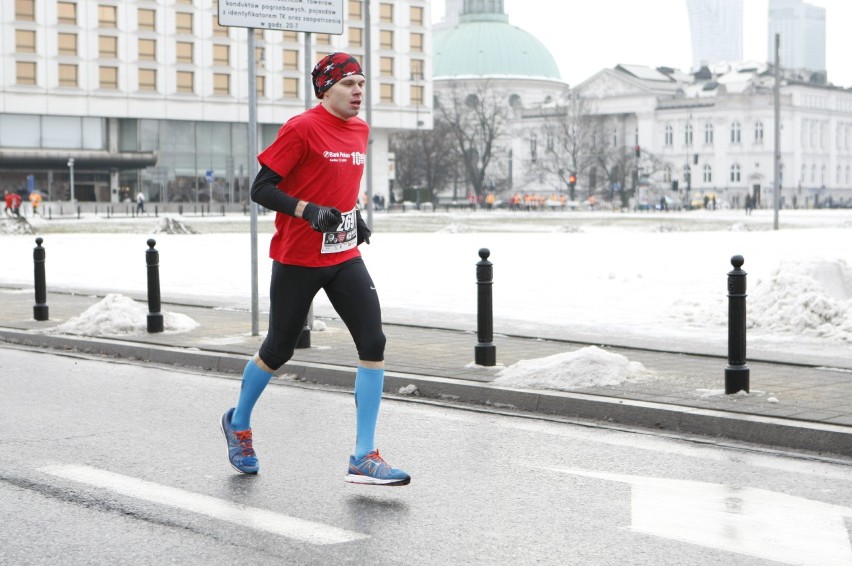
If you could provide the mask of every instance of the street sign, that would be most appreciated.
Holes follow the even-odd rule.
[[[218,0],[218,13],[219,25],[224,26],[302,32],[334,34],[339,35],[343,33],[343,0],[278,0],[274,2],[255,0]]]

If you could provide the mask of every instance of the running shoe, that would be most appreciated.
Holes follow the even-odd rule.
[[[356,460],[354,456],[350,456],[348,472],[345,478],[346,482],[362,484],[393,486],[400,486],[410,484],[410,475],[401,470],[393,468],[384,461],[380,455],[378,449],[368,453],[361,458]]]
[[[234,412],[235,408],[230,408],[223,415],[220,421],[220,427],[227,441],[229,462],[233,468],[240,472],[247,474],[256,474],[259,470],[259,463],[252,445],[252,429],[240,431],[233,430],[231,423],[232,416]]]

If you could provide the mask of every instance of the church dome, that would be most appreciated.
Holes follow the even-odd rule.
[[[508,23],[508,16],[502,12],[502,2],[500,2],[500,12],[466,12],[461,15],[457,24],[451,27],[438,30],[433,34],[433,79],[468,78],[472,77],[481,78],[491,77],[500,78],[536,78],[554,80],[561,80],[558,67],[551,53],[539,40],[529,33]]]

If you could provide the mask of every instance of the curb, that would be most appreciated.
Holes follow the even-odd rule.
[[[481,382],[389,371],[385,373],[385,393],[398,394],[401,388],[414,384],[421,398],[569,418],[580,419],[668,432],[759,444],[771,447],[838,456],[852,457],[852,427],[683,406],[578,393],[507,388]],[[31,333],[0,328],[0,342],[28,346],[195,368],[238,375],[242,373],[246,359],[245,355],[137,343],[91,337],[81,338]],[[333,386],[351,387],[354,379],[353,369],[348,367],[290,360],[286,373],[301,381]]]

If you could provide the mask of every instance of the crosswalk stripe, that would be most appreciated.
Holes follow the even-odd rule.
[[[316,545],[338,544],[368,538],[366,535],[317,522],[304,520],[274,512],[229,501],[91,467],[75,465],[51,465],[37,469],[44,473],[101,488],[138,499],[184,510],[257,530],[264,531]]]

